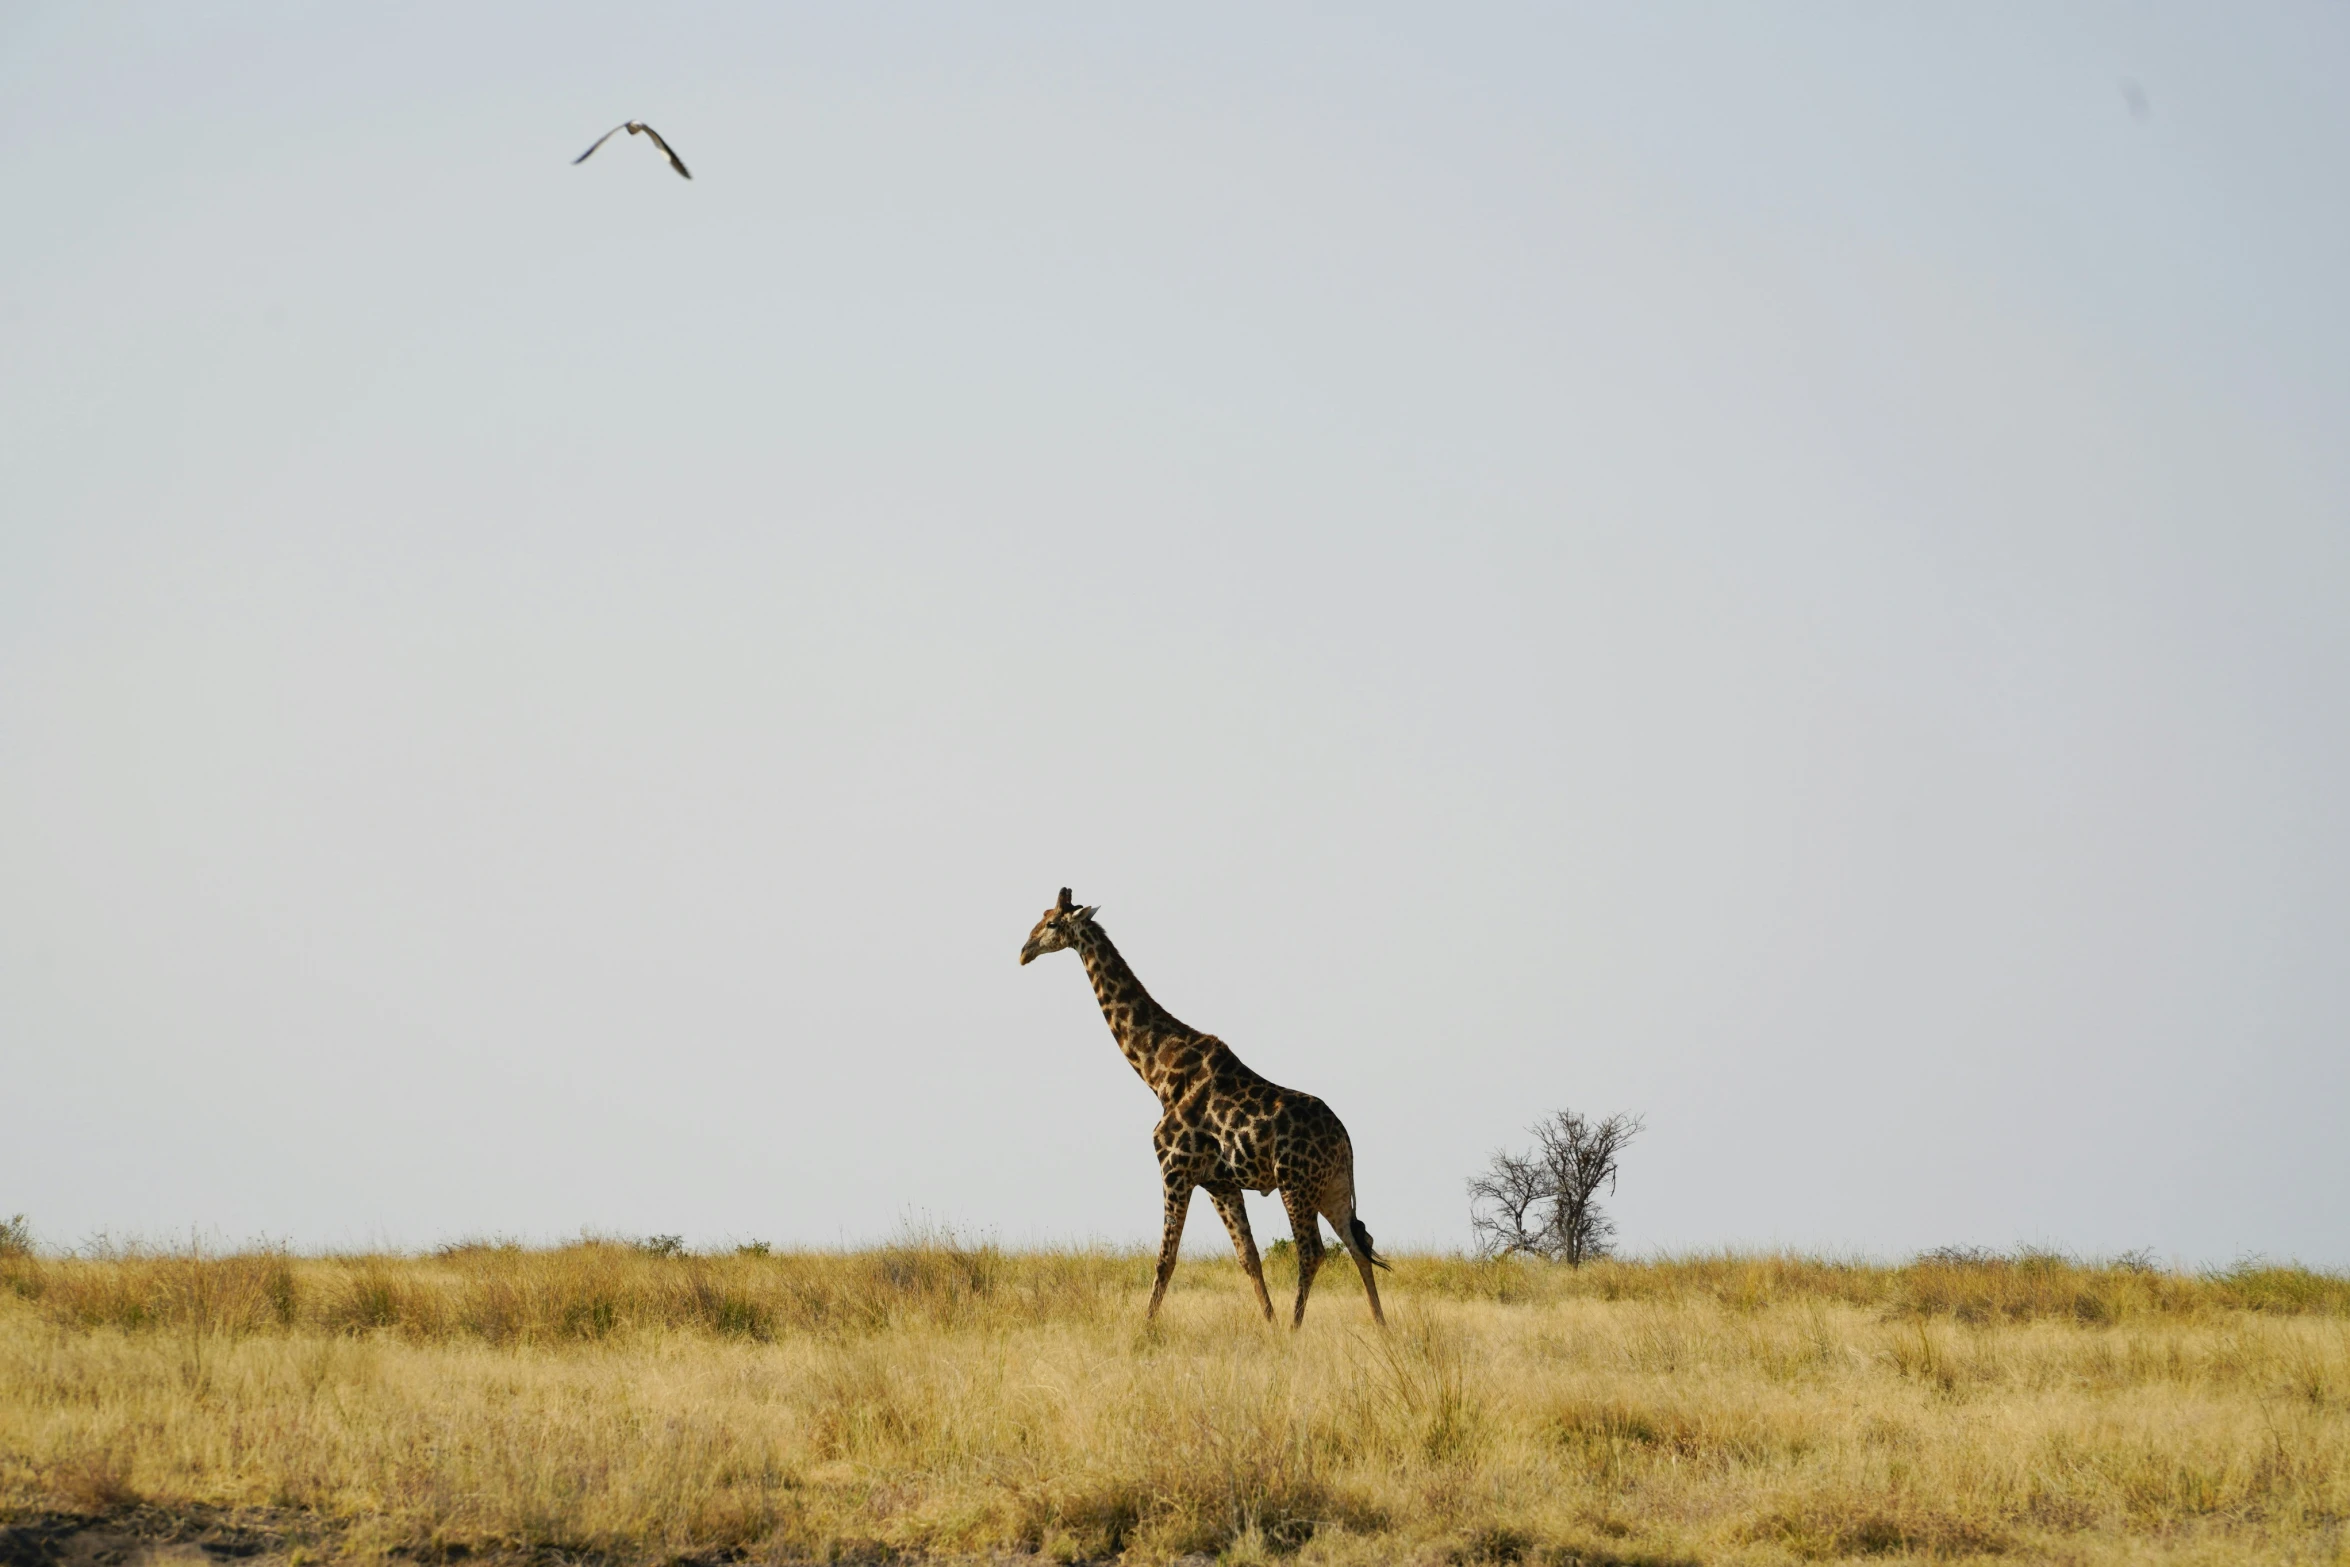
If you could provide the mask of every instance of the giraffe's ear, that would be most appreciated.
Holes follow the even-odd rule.
[[[1070,910],[1074,907],[1071,888],[1063,887],[1059,891],[1058,909],[1065,912]]]
[[[1097,911],[1097,906],[1086,906],[1076,911],[1079,919],[1088,921],[1092,920]]]

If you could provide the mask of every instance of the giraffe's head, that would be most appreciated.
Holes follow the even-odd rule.
[[[1074,905],[1070,888],[1060,889],[1058,902],[1041,917],[1020,952],[1020,964],[1025,965],[1038,956],[1076,945],[1080,928],[1089,923],[1096,907]]]

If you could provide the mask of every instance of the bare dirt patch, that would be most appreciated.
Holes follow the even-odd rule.
[[[103,1514],[40,1513],[0,1526],[0,1567],[223,1567],[231,1562],[246,1567],[290,1563],[297,1553],[317,1555],[318,1531],[286,1520],[201,1509],[181,1511],[134,1507]]]

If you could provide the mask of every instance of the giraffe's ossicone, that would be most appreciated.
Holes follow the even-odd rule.
[[[1299,1324],[1324,1251],[1319,1219],[1327,1217],[1360,1271],[1374,1319],[1385,1325],[1373,1269],[1386,1267],[1355,1209],[1352,1147],[1344,1125],[1321,1099],[1274,1084],[1250,1069],[1221,1040],[1184,1025],[1151,998],[1095,919],[1095,908],[1076,906],[1067,887],[1033,929],[1019,956],[1023,966],[1041,954],[1072,947],[1079,953],[1118,1047],[1163,1106],[1154,1137],[1164,1196],[1162,1242],[1148,1315],[1156,1317],[1173,1270],[1192,1193],[1204,1187],[1217,1206],[1268,1321],[1274,1314],[1244,1206],[1243,1191],[1279,1192],[1292,1226],[1299,1273],[1293,1325]]]

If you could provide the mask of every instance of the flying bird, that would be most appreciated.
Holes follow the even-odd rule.
[[[633,135],[644,134],[667,158],[670,165],[680,176],[690,180],[692,176],[683,162],[657,131],[645,123],[631,120],[608,131],[574,160],[575,165],[582,163],[612,136],[624,130]]]

